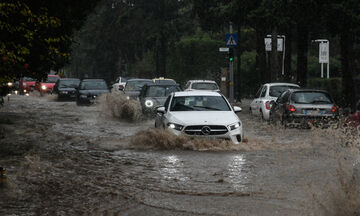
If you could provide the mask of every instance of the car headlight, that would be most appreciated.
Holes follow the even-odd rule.
[[[239,123],[238,121],[237,123],[230,125],[229,124],[230,130],[234,130],[240,127],[241,125],[240,121]]]
[[[42,90],[46,90],[47,87],[44,85],[42,85],[41,88]]]
[[[130,97],[128,96],[125,97],[127,98],[125,99],[130,100]]]
[[[24,93],[28,92],[26,91],[28,90],[24,89]]]
[[[145,106],[149,108],[153,107],[154,104],[152,100],[146,100],[145,102]]]
[[[7,83],[8,87],[12,87],[13,85],[13,83],[11,82],[9,82]]]
[[[169,123],[167,124],[169,128],[174,129],[180,131],[183,129],[183,125],[181,125],[173,123]]]

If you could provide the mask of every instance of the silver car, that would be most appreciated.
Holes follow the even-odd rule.
[[[327,127],[333,124],[337,123],[339,115],[339,111],[337,106],[334,101],[331,97],[327,92],[322,90],[308,89],[289,89],[282,94],[276,101],[271,101],[272,104],[270,114],[270,122],[276,123],[280,123],[285,126],[305,127],[306,128],[312,125],[316,126]]]

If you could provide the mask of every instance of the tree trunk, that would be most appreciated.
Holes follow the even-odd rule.
[[[264,32],[264,28],[261,26],[256,25],[256,53],[257,51],[256,58],[256,71],[259,75],[260,73],[260,82],[263,83],[267,82],[266,65],[266,58],[265,47],[264,38],[266,33]]]
[[[285,36],[286,36],[285,43],[285,56],[284,75],[284,79],[286,82],[290,82],[292,78],[291,69],[291,61],[292,49],[291,45],[292,35],[291,29],[288,28],[288,29]]]
[[[355,105],[356,103],[355,98],[356,95],[354,81],[353,77],[354,71],[354,57],[353,49],[354,41],[354,37],[352,33],[348,31],[343,30],[340,35],[341,53],[341,58],[342,80],[342,90],[344,97],[344,103],[345,107],[349,107],[353,110],[355,109]]]
[[[297,81],[300,86],[305,87],[306,87],[307,83],[307,68],[308,62],[307,58],[308,52],[308,34],[309,36],[308,28],[306,24],[298,24],[297,27]]]

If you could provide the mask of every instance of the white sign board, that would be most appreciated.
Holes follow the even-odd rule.
[[[220,47],[219,50],[221,52],[229,52],[229,47]]]
[[[329,63],[329,43],[319,43],[319,63]]]
[[[263,39],[265,40],[265,49],[266,51],[270,51],[272,50],[271,47],[272,42],[271,38],[267,37]],[[277,38],[277,51],[278,51],[282,52],[283,50],[283,38]]]

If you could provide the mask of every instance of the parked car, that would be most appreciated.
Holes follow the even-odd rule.
[[[288,83],[266,83],[260,87],[250,105],[250,113],[253,115],[259,116],[263,119],[265,120],[269,120],[269,115],[271,107],[270,101],[274,100],[275,102],[277,98],[285,91],[289,89],[295,89],[300,88],[300,86],[296,84]]]
[[[141,89],[139,97],[142,108],[143,113],[149,115],[154,115],[155,113],[155,109],[160,106],[163,106],[167,97],[173,92],[181,91],[181,89],[178,84],[146,84]]]
[[[80,81],[80,79],[74,78],[62,78],[57,81],[54,87],[54,92],[58,95],[58,99],[75,99],[76,97],[76,88],[78,88]]]
[[[45,95],[43,94],[51,93],[51,94],[53,93],[53,89],[58,79],[60,79],[60,76],[58,75],[48,75],[46,81],[42,82],[36,82],[35,87],[35,89],[39,91],[41,96]]]
[[[163,128],[170,131],[176,135],[184,135],[192,137],[196,136],[201,137],[227,139],[231,140],[233,143],[237,144],[243,140],[242,122],[236,114],[236,112],[240,112],[241,108],[236,106],[232,107],[225,97],[221,94],[217,92],[205,91],[184,91],[180,92],[175,92],[170,94],[165,103],[164,106],[157,108],[157,113],[155,121],[155,128]]]
[[[220,91],[219,87],[215,81],[209,80],[189,80],[185,86],[184,89],[184,91],[201,90],[211,91],[220,92]]]
[[[171,84],[169,85],[173,84],[176,84],[175,80],[167,78],[161,77],[157,78],[152,79],[155,84]]]
[[[131,79],[127,81],[123,92],[127,95],[128,99],[138,99],[138,97],[140,93],[142,87],[146,84],[153,84],[153,81],[150,79]]]
[[[339,115],[339,111],[337,106],[334,101],[331,97],[326,91],[313,89],[289,89],[282,94],[276,101],[277,102],[271,101],[272,105],[270,113],[270,122],[275,123],[280,123],[285,126],[305,127],[306,129],[311,124],[315,126],[327,127],[333,124],[337,123]]]
[[[350,112],[348,115],[345,119],[345,125],[348,126],[356,127],[360,126],[360,99],[357,103],[355,112]]]
[[[28,77],[22,77],[19,82],[19,93],[21,94],[25,94],[34,90],[35,88],[35,86],[36,80],[32,78]]]
[[[77,105],[89,105],[93,104],[95,100],[98,96],[102,94],[109,93],[109,90],[105,80],[101,79],[83,79],[80,83],[78,89],[77,87],[76,96],[76,101]]]
[[[115,82],[112,86],[115,91],[122,91],[125,87],[127,80],[132,79],[130,78],[122,77],[118,77]]]

